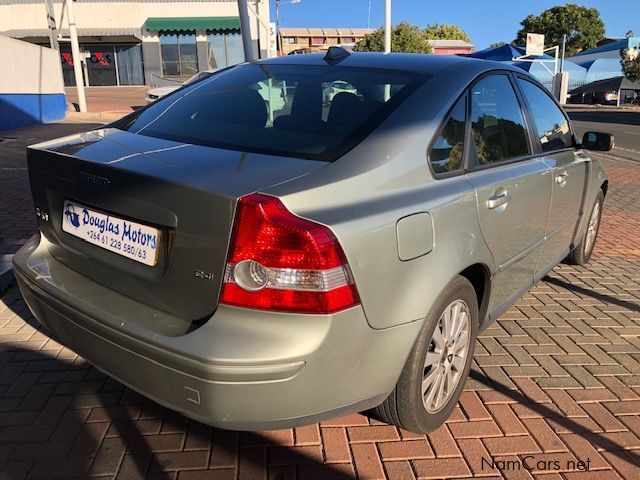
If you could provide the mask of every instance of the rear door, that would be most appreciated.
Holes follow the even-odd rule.
[[[498,269],[494,275],[489,310],[496,315],[532,284],[534,272],[544,238],[550,204],[551,189],[550,168],[534,154],[523,109],[509,74],[501,73],[483,77],[473,85],[470,92],[471,104],[471,128],[475,149],[468,178],[476,190],[478,213],[483,236],[494,257]]]
[[[552,171],[552,198],[545,243],[537,268],[536,276],[542,276],[568,254],[570,246],[583,205],[589,161],[588,157],[575,150],[569,122],[566,116],[547,91],[526,79],[518,77],[518,85],[527,104],[530,114],[535,146],[540,152],[541,157]]]

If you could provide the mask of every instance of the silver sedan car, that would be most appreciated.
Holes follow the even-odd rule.
[[[55,338],[122,383],[160,403],[207,424],[230,429],[266,429],[305,424],[351,412],[369,410],[383,420],[415,432],[429,432],[443,423],[455,406],[468,374],[478,332],[484,329],[559,262],[586,263],[592,254],[608,184],[602,165],[587,152],[612,148],[612,136],[590,131],[578,142],[566,115],[547,90],[521,69],[478,59],[404,54],[352,54],[332,47],[326,55],[291,56],[234,66],[171,94],[105,128],[36,145],[28,149],[29,174],[40,234],[32,238],[13,259],[21,292],[35,316]],[[257,85],[278,85],[287,83],[287,106],[271,116]],[[322,85],[344,81],[355,90],[337,93],[325,106]]]

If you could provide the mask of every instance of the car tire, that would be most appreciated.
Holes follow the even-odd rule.
[[[597,195],[589,216],[587,227],[580,240],[565,260],[565,263],[576,265],[585,265],[590,261],[595,245],[600,225],[604,201],[604,195],[601,189]]]
[[[469,372],[478,330],[479,319],[478,302],[475,290],[470,282],[462,276],[457,276],[444,290],[427,316],[398,381],[394,389],[386,400],[372,412],[378,419],[416,433],[429,433],[443,424],[450,415],[458,400]],[[456,345],[445,345],[444,351],[440,345],[462,341],[462,335],[458,336],[450,335],[443,339],[444,325],[447,321],[446,314],[450,314],[449,319],[454,318],[455,306],[466,314],[467,319],[461,330],[467,334],[464,340],[464,356],[454,352]],[[440,384],[435,384],[439,376],[445,398],[437,399]],[[431,387],[423,394],[423,382]],[[447,376],[447,372],[452,372],[452,377]],[[444,392],[448,384],[449,390]],[[429,396],[435,391],[433,398]]]

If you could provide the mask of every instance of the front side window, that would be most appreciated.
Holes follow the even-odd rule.
[[[429,153],[429,159],[434,173],[439,174],[452,172],[462,168],[464,147],[466,116],[466,95],[457,102],[454,107],[451,114],[444,127],[434,142]]]
[[[159,35],[162,66],[162,71],[164,76],[191,76],[198,72],[198,68],[196,44],[196,38],[195,33],[170,33],[166,32]]]
[[[492,75],[477,82],[471,89],[471,117],[473,138],[475,143],[478,163],[484,165],[507,160],[531,154],[526,129],[526,124],[517,98],[509,79],[506,75]]]
[[[331,66],[269,65],[246,64],[214,74],[209,78],[185,87],[178,93],[157,101],[141,112],[128,128],[131,132],[170,140],[242,151],[275,154],[329,161],[333,160],[357,144],[420,84],[428,79],[428,75],[363,68],[352,68]],[[333,92],[327,86],[336,86]]]
[[[543,152],[548,152],[560,149],[572,147],[573,143],[568,121],[560,109],[550,97],[540,88],[534,84],[526,80],[518,78],[518,82],[530,108],[531,113],[536,127]]]

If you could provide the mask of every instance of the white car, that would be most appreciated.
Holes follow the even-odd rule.
[[[328,105],[332,102],[334,97],[339,93],[345,92],[358,95],[357,89],[348,83],[343,81],[334,81],[324,85],[324,104]]]
[[[214,72],[210,71],[202,71],[204,72],[199,72],[194,75],[181,84],[159,87],[151,89],[147,92],[145,99],[147,103],[151,103],[160,98],[174,91],[183,86],[188,85],[205,77],[209,76]]]

